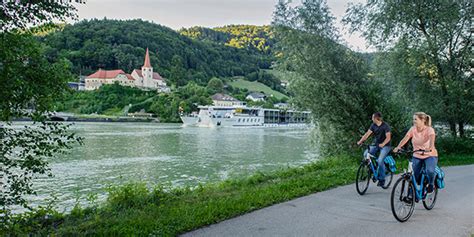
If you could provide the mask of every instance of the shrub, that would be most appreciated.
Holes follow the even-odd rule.
[[[442,137],[437,139],[436,146],[437,149],[440,154],[440,155],[445,154],[474,154],[474,139],[472,138],[460,138],[446,137]]]

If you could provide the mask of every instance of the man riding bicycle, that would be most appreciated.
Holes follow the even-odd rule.
[[[374,145],[370,146],[370,150],[365,150],[364,157],[367,155],[367,152],[375,156],[377,152],[380,152],[377,160],[378,166],[378,171],[379,177],[377,177],[379,181],[377,186],[384,186],[385,182],[385,167],[384,160],[391,150],[390,141],[391,143],[391,130],[390,125],[383,121],[381,112],[377,112],[372,115],[372,123],[369,129],[356,144],[361,145],[374,133]]]

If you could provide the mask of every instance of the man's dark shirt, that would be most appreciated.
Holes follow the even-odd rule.
[[[391,130],[390,126],[387,123],[383,122],[382,123],[380,126],[378,126],[374,123],[372,123],[369,129],[370,130],[373,132],[374,136],[374,141],[375,145],[379,145],[379,144],[383,143],[386,138],[386,133],[390,132]],[[391,139],[386,145],[386,146],[391,144]]]

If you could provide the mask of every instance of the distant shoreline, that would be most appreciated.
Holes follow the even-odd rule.
[[[91,117],[72,116],[68,117],[52,117],[52,119],[48,119],[48,121],[52,121],[77,122],[133,122],[140,122],[159,123],[163,123],[158,118],[140,117]],[[14,121],[32,121],[32,119],[30,118],[18,118],[13,120]],[[167,123],[180,123],[178,122],[174,122],[164,121]]]

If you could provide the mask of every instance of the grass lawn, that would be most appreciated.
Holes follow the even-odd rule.
[[[261,91],[265,93],[268,96],[272,95],[276,97],[277,99],[288,98],[287,96],[279,92],[274,90],[267,86],[261,83],[256,81],[252,82],[246,80],[241,77],[235,77],[228,83],[233,87],[241,88],[245,88],[250,91],[261,92]]]

